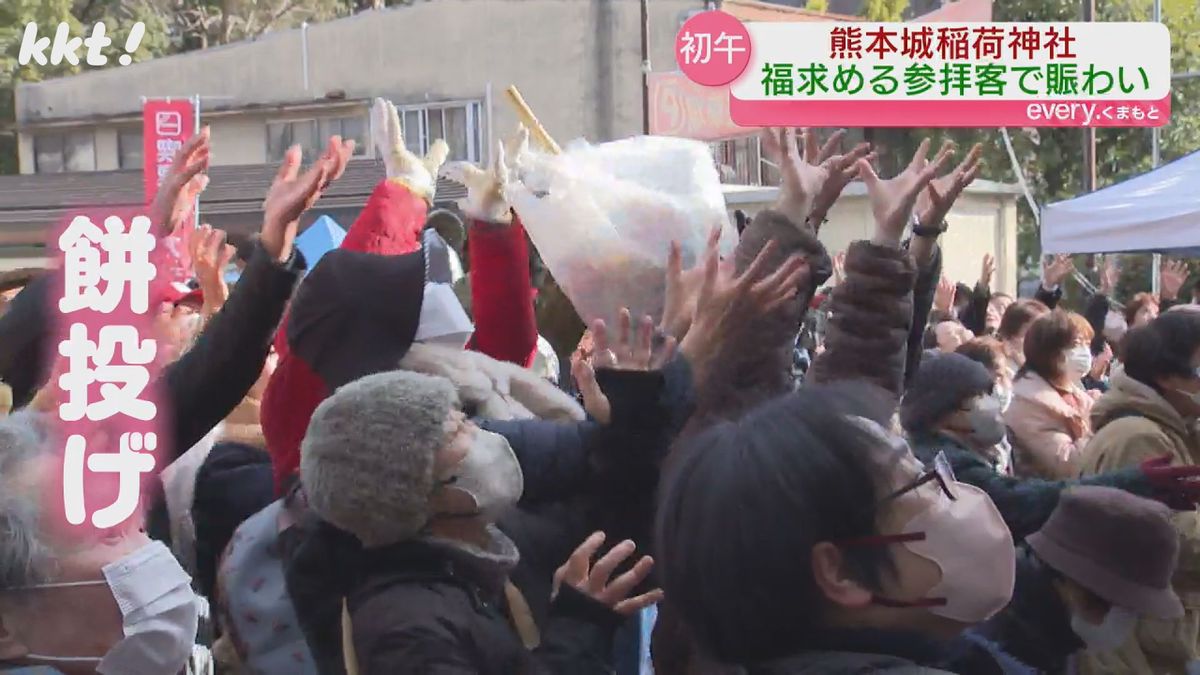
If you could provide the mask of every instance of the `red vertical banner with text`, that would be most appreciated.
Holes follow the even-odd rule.
[[[143,104],[143,146],[145,199],[147,204],[152,203],[162,181],[167,175],[174,158],[184,142],[197,131],[197,111],[194,101],[186,99],[147,99]],[[186,243],[194,224],[194,217],[184,219],[178,231],[162,238],[156,250],[155,263],[160,272],[157,278],[163,283],[184,283],[193,276]],[[155,223],[156,228],[165,224]]]
[[[44,491],[44,511],[52,516],[48,525],[65,527],[67,532],[105,531],[131,524],[141,526],[149,499],[159,493],[154,482],[160,468],[173,456],[163,403],[159,379],[160,367],[152,285],[159,273],[151,262],[157,246],[153,225],[140,209],[123,207],[93,207],[69,213],[51,234],[47,248],[56,259],[47,308],[52,325],[54,364],[51,376],[33,408],[53,414],[54,438],[60,450],[60,467],[48,477],[59,488]]]

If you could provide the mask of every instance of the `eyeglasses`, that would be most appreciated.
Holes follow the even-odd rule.
[[[955,488],[956,478],[952,468],[944,452],[940,452],[935,456],[932,466],[919,476],[895,491],[886,496],[875,504],[876,508],[892,501],[907,493],[917,489],[932,481],[937,481],[943,493],[951,500],[955,500],[957,497]]]
[[[935,457],[931,467],[923,472],[919,476],[874,504],[875,510],[907,493],[917,489],[930,482],[936,481],[944,494],[953,501],[958,497],[955,489],[956,477],[944,452],[939,452]],[[923,540],[926,535],[922,532],[887,535],[875,535],[843,539],[836,542],[840,547],[871,547],[913,541]]]

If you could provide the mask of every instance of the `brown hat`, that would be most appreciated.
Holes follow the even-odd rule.
[[[1179,546],[1177,533],[1169,520],[1170,510],[1160,503],[1141,498],[1118,489],[1098,486],[1078,486],[1062,492],[1057,506],[1043,527],[1026,539],[1038,557],[1052,568],[1111,604],[1152,618],[1173,619],[1183,616],[1182,603],[1171,587],[1171,579],[1176,567]]]

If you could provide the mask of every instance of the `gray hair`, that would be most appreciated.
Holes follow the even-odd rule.
[[[0,591],[36,584],[44,581],[53,574],[55,556],[51,548],[42,538],[40,491],[13,484],[27,462],[47,455],[51,448],[44,416],[37,413],[22,411],[0,420]]]

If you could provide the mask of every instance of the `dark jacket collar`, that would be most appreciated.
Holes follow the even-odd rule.
[[[1051,572],[1025,544],[1017,548],[1017,565],[1016,582],[1012,602],[1003,612],[977,629],[981,635],[1003,644],[1017,658],[1045,672],[1063,672],[1069,655],[1083,648],[1084,644],[1071,628],[1069,613],[1053,586]]]
[[[363,552],[362,577],[368,586],[379,582],[387,584],[412,581],[443,581],[465,584],[493,598],[501,596],[506,582],[516,560],[505,552],[510,548],[515,552],[515,545],[504,535],[492,527],[492,533],[496,540],[493,552],[485,552],[446,541],[423,537]]]
[[[746,671],[752,675],[781,675],[794,672],[817,672],[816,668],[829,669],[840,663],[854,669],[845,672],[864,672],[861,668],[881,669],[900,666],[908,663],[933,667],[940,662],[945,651],[945,645],[916,633],[875,629],[851,629],[831,628],[809,632],[803,641],[810,646],[801,653],[748,667]]]
[[[912,632],[871,629],[828,629],[809,634],[805,641],[812,647],[804,653],[747,668],[749,675],[788,675],[792,673],[848,673],[901,671],[910,672],[911,667],[921,667],[935,672],[962,673],[966,675],[1033,675],[1034,671],[981,636],[960,636],[950,641],[940,641]]]
[[[947,436],[933,432],[909,433],[910,446],[914,454],[922,463],[927,464],[931,463],[939,452],[944,452],[950,462],[953,469],[957,471],[962,467],[971,467],[994,468],[987,459],[953,439]]]

